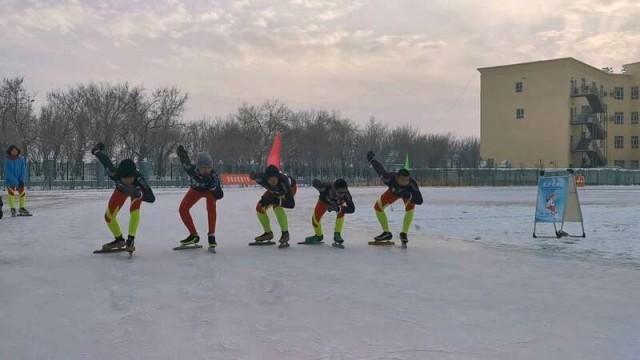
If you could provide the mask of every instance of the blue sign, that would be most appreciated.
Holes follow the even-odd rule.
[[[537,222],[557,223],[562,222],[565,211],[569,180],[569,176],[552,176],[550,177],[540,177],[538,184],[538,194],[535,218]]]

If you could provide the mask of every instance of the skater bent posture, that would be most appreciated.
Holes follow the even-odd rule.
[[[215,239],[216,219],[216,202],[223,197],[223,193],[219,178],[213,168],[213,161],[210,155],[206,152],[202,152],[197,155],[196,161],[196,165],[192,164],[186,151],[181,144],[177,149],[177,153],[186,172],[192,178],[192,184],[182,201],[179,208],[179,212],[182,220],[190,233],[188,237],[179,243],[183,246],[194,245],[198,243],[200,239],[190,214],[190,210],[200,199],[205,198],[208,216],[208,241],[209,249],[213,252],[217,244]]]
[[[340,178],[333,183],[324,183],[317,179],[314,179],[312,184],[320,193],[319,197],[312,216],[312,225],[314,229],[315,235],[306,238],[304,243],[309,244],[318,243],[323,241],[323,232],[321,222],[322,217],[327,211],[331,212],[334,211],[337,213],[335,225],[333,246],[343,248],[343,239],[341,234],[344,224],[344,218],[345,214],[351,214],[355,212],[355,207],[350,193],[346,181]]]
[[[120,162],[117,169],[112,163],[108,156],[104,152],[104,145],[99,143],[92,150],[92,154],[94,154],[109,173],[112,180],[116,183],[116,187],[110,198],[105,215],[105,221],[115,240],[103,245],[103,250],[113,250],[125,248],[130,253],[136,250],[134,242],[140,220],[140,208],[143,201],[151,203],[155,202],[155,197],[150,187],[142,175],[136,168],[135,163],[130,159],[126,159]],[[117,215],[127,198],[131,198],[128,237],[125,243],[117,218]]]
[[[402,230],[400,237],[402,242],[402,246],[406,247],[408,240],[408,232],[414,216],[414,211],[415,205],[420,205],[424,202],[422,196],[416,181],[410,177],[409,171],[405,169],[401,169],[396,173],[387,172],[384,168],[382,164],[375,159],[375,155],[373,151],[367,152],[367,158],[388,189],[377,201],[374,206],[375,213],[382,228],[383,233],[375,237],[375,242],[382,242],[391,240],[393,236],[389,230],[388,220],[384,209],[389,205],[401,198],[405,205],[405,213]]]
[[[274,237],[271,228],[269,218],[266,212],[272,206],[283,235],[279,239],[280,247],[287,247],[289,239],[288,224],[287,216],[284,210],[285,208],[292,209],[295,207],[295,203],[294,196],[297,190],[297,186],[295,180],[291,177],[283,173],[275,165],[269,165],[266,169],[264,174],[251,173],[251,178],[266,189],[266,192],[263,194],[256,207],[257,215],[258,219],[264,230],[263,234],[255,238],[256,244],[269,243]]]
[[[26,198],[25,185],[27,174],[26,161],[22,155],[20,149],[14,145],[10,145],[7,151],[7,157],[4,166],[5,182],[8,194],[8,204],[11,212],[11,216],[14,217],[18,215],[23,216],[29,216],[31,215],[26,208]],[[19,208],[17,211],[16,208],[19,202]]]

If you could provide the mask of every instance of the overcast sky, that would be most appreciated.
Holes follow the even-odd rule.
[[[571,56],[600,67],[613,65],[617,71],[621,64],[640,61],[640,2],[636,0],[583,0],[473,1],[451,0],[322,0],[116,1],[46,1],[0,0],[0,77],[23,75],[30,90],[42,101],[48,90],[88,81],[126,81],[150,88],[175,84],[190,94],[185,118],[190,119],[226,115],[244,102],[255,103],[276,98],[296,109],[310,108],[336,110],[357,122],[364,123],[371,116],[391,124],[410,124],[425,131],[450,132],[461,135],[479,135],[479,75],[477,67],[558,57]]]

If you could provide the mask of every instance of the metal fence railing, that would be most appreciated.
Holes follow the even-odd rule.
[[[423,186],[535,186],[538,180],[539,169],[516,169],[486,168],[480,169],[458,168],[432,168],[430,169],[411,169],[412,176]],[[29,177],[26,186],[37,189],[92,189],[109,188],[113,185],[102,166],[96,162],[84,163],[75,169],[67,163],[44,162],[46,163],[28,162]],[[329,180],[341,177],[345,179],[353,186],[380,185],[379,179],[371,168],[333,168],[285,167],[285,171],[296,178],[300,185],[310,184],[314,178]],[[577,174],[585,175],[586,185],[640,185],[640,170],[632,170],[612,168],[593,168],[591,169],[574,169]],[[180,165],[170,164],[161,177],[153,173],[151,163],[141,163],[139,167],[151,185],[155,187],[186,187],[191,182]],[[257,166],[220,166],[216,168],[219,173],[245,173],[260,170]],[[4,179],[3,170],[0,166],[0,179]]]

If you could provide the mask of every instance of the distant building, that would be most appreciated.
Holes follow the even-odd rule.
[[[640,63],[624,64],[622,73],[615,73],[609,69],[599,69],[572,58],[557,59],[483,68],[478,69],[481,74],[481,155],[489,166],[536,167],[541,163],[546,167],[589,167],[616,166],[624,168],[639,168],[640,154],[639,141],[640,131],[639,110]]]

